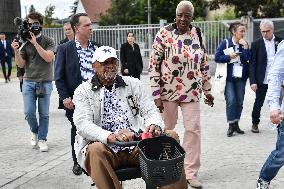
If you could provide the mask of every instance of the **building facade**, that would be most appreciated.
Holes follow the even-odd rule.
[[[8,39],[12,39],[15,35],[17,32],[17,28],[14,24],[14,18],[17,17],[21,17],[21,11],[20,0],[1,0],[0,3],[0,32],[1,32],[5,33]]]

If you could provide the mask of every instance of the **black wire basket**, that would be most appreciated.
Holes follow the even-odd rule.
[[[156,137],[143,140],[138,143],[139,155],[141,174],[142,178],[146,183],[148,185],[158,187],[163,186],[177,182],[180,178],[183,170],[184,162],[185,151],[176,140],[170,137],[164,136],[159,136],[161,137]]]

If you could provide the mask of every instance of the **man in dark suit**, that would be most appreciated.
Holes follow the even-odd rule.
[[[66,22],[68,23],[65,23],[63,27],[65,35],[65,38],[60,41],[59,44],[60,45],[69,41],[74,40],[74,33],[71,26],[70,22]],[[58,109],[64,109],[63,100],[59,98],[59,104]]]
[[[4,78],[6,83],[9,83],[7,82],[11,80],[10,79],[12,68],[12,64],[11,60],[13,56],[13,50],[11,46],[11,42],[7,40],[6,39],[6,35],[4,33],[0,33],[0,41],[1,39],[0,48],[0,57],[2,69]],[[8,73],[6,73],[6,62],[8,66]]]
[[[259,133],[258,125],[260,121],[260,114],[265,98],[268,87],[267,77],[272,64],[274,59],[275,54],[277,50],[278,45],[282,39],[278,37],[273,34],[274,30],[274,26],[273,22],[267,19],[263,19],[260,24],[260,30],[262,37],[251,43],[251,50],[250,73],[250,83],[251,88],[256,94],[255,100],[252,113],[252,126],[251,131],[254,133]]]
[[[74,105],[72,100],[75,89],[84,81],[91,79],[94,74],[94,70],[92,68],[92,57],[94,52],[98,45],[90,41],[92,33],[92,24],[90,19],[87,14],[83,13],[79,13],[74,15],[73,15],[70,21],[72,29],[75,34],[75,39],[70,41],[63,44],[58,47],[56,56],[55,65],[55,82],[60,99],[63,100],[64,107],[66,111],[66,116],[72,125],[71,130],[71,138],[72,154],[74,165],[72,170],[75,175],[82,175],[82,169],[78,163],[74,149],[74,145],[76,133],[76,127],[73,121]]]

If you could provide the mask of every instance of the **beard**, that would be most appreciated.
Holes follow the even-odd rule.
[[[40,34],[40,31],[33,31],[32,33],[36,36]]]
[[[114,81],[115,77],[116,79],[117,74],[117,70],[115,71],[105,71],[103,75],[105,80],[109,82],[112,81]]]

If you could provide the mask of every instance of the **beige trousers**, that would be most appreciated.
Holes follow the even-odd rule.
[[[116,175],[114,170],[119,167],[123,165],[135,165],[139,166],[139,159],[138,148],[135,148],[131,154],[124,151],[122,152],[115,153],[105,145],[99,142],[95,142],[88,145],[86,152],[86,158],[85,162],[86,170],[96,185],[98,189],[122,189],[122,188]],[[159,189],[187,189],[188,187],[186,181],[184,173],[180,180],[173,184],[161,187]],[[177,134],[173,131],[167,131],[168,135],[176,139]]]
[[[163,101],[164,111],[162,115],[165,123],[165,130],[173,130],[177,124],[178,114],[178,106],[180,106],[182,111],[184,128],[185,128],[184,136],[183,141],[183,147],[186,153],[184,163],[184,167],[185,171],[186,179],[196,179],[198,171],[200,167],[200,155],[201,151],[200,138],[200,106],[199,102],[193,102],[185,103],[187,102],[181,103],[177,102]]]

